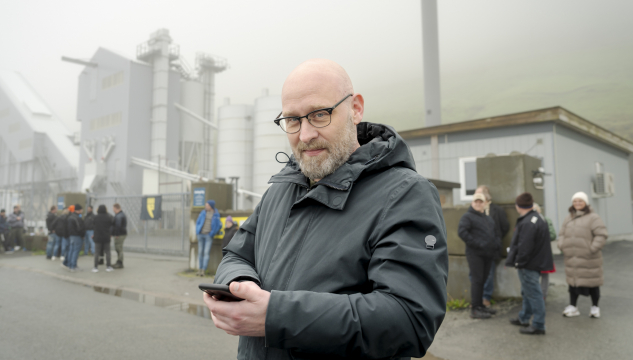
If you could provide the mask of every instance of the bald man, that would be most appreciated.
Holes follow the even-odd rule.
[[[216,326],[232,335],[240,335],[238,359],[405,359],[424,356],[445,316],[448,258],[446,244],[446,232],[437,189],[417,172],[409,148],[400,136],[389,126],[363,122],[364,102],[362,95],[354,92],[350,78],[342,67],[332,61],[318,59],[304,62],[287,77],[282,90],[282,112],[274,121],[287,136],[293,152],[287,165],[269,181],[271,185],[254,211],[226,247],[214,283],[228,285],[231,292],[244,301],[228,302],[203,294]]]

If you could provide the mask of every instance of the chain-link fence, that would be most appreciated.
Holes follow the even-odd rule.
[[[128,235],[124,244],[124,250],[135,252],[178,255],[187,256],[189,249],[189,240],[188,236],[190,211],[190,205],[189,193],[172,193],[149,196],[162,198],[160,210],[160,219],[154,220],[141,220],[141,214],[144,202],[147,196],[140,195],[107,197],[89,196],[88,203],[93,206],[95,214],[99,205],[105,205],[111,214],[114,204],[119,203],[127,218],[127,229]]]

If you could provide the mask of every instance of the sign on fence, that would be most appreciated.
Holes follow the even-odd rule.
[[[58,196],[57,201],[57,207],[59,210],[63,210],[65,206],[65,200],[64,196]]]
[[[142,198],[141,211],[141,215],[140,213],[141,220],[157,220],[161,219],[162,213],[162,196],[146,196]]]
[[[201,206],[199,207],[205,206],[206,194],[206,189],[204,188],[194,188],[194,190],[193,195],[194,193],[193,202],[193,206],[196,207]]]

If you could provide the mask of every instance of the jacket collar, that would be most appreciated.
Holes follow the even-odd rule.
[[[532,214],[532,215],[539,214],[534,210],[533,209],[531,210],[527,213],[525,215],[521,216],[517,219],[517,223],[518,222],[522,220]]]
[[[478,211],[473,208],[472,206],[473,205],[469,206],[468,212],[472,213],[479,216],[484,216],[485,214]]]
[[[309,198],[313,199],[333,209],[343,210],[354,183],[360,178],[374,172],[378,172],[394,166],[408,167],[415,171],[415,166],[410,150],[402,138],[390,126],[365,122],[361,122],[357,127],[357,135],[360,146],[349,158],[346,162],[333,173],[320,180],[300,201]],[[269,183],[288,183],[297,185],[309,189],[309,181],[301,172],[298,163],[292,154],[289,161],[284,168],[270,179]]]

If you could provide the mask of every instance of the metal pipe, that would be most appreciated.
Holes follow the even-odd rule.
[[[421,0],[422,16],[423,54],[424,83],[425,119],[426,127],[441,125],[440,75],[439,50],[437,10],[437,0]]]
[[[218,126],[212,123],[205,119],[201,116],[192,111],[177,103],[174,103],[174,107],[175,107],[180,110],[191,116],[197,120],[208,126],[209,126],[216,130],[218,129]]]
[[[96,66],[97,68],[98,64],[93,62],[77,59],[64,56],[62,56],[61,59],[63,61],[77,64],[95,68]]]

